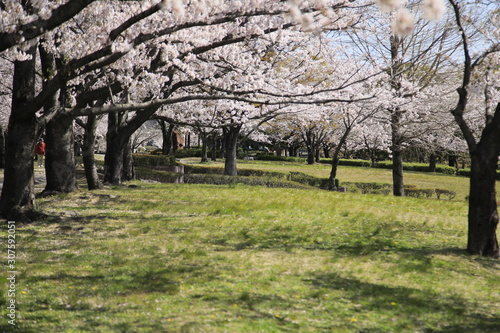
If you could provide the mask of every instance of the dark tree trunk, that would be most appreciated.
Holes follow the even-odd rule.
[[[2,126],[0,126],[0,169],[3,169],[5,165],[5,134]]]
[[[448,164],[450,167],[454,167],[457,168],[458,166],[458,156],[453,154],[449,154],[448,157]]]
[[[217,135],[214,133],[213,132],[212,139],[212,146],[211,159],[212,161],[216,161],[217,159]]]
[[[467,249],[469,253],[478,255],[487,256],[499,257],[500,252],[496,235],[496,231],[499,219],[497,208],[496,193],[496,181],[498,162],[498,157],[500,154],[500,103],[498,103],[494,116],[486,126],[482,133],[480,141],[475,146],[471,145],[471,171],[469,201],[468,228],[468,238]]]
[[[472,254],[499,257],[499,250],[496,232],[499,218],[497,209],[496,192],[495,188],[498,157],[489,148],[479,144],[476,152],[471,155],[471,171],[469,201],[468,228],[468,239],[467,250]]]
[[[352,129],[352,127],[347,127],[346,125],[346,131],[345,131],[336,147],[335,147],[332,159],[332,167],[329,178],[329,190],[335,190],[335,187],[336,189],[338,183],[337,178],[337,171],[339,163],[340,158],[340,154],[342,147],[347,141],[347,139]]]
[[[330,157],[330,152],[331,148],[329,147],[324,146],[323,149],[324,154],[325,158],[329,159]]]
[[[400,109],[396,110],[393,110],[391,116],[392,147],[392,159],[393,165],[392,169],[393,189],[393,196],[404,196],[403,164],[402,151],[401,142],[402,144],[402,136],[400,132],[400,124],[402,115]]]
[[[436,171],[437,159],[437,155],[435,153],[431,153],[429,159],[429,172],[434,172]]]
[[[94,153],[95,149],[95,132],[97,125],[97,120],[95,115],[90,115],[92,116],[88,116],[84,135],[82,153],[83,151],[83,160],[87,184],[89,190],[99,189],[101,186],[98,175],[97,168],[95,162],[95,157]]]
[[[311,165],[315,163],[316,159],[317,147],[316,136],[314,132],[315,129],[308,129],[303,135],[303,139],[306,145],[307,151],[307,163]]]
[[[200,133],[202,148],[202,154],[201,163],[205,163],[208,162],[208,154],[207,143],[208,145],[207,139],[207,135],[205,131],[201,131]]]
[[[50,193],[54,192],[63,193],[68,193],[77,189],[76,172],[74,143],[73,120],[71,117],[61,115],[55,117],[47,123],[45,130],[46,132],[46,157],[45,161],[46,185],[44,193]],[[51,79],[57,72],[56,60],[53,54],[42,46],[39,49],[43,76],[45,82]],[[45,114],[52,112],[60,105],[64,106],[66,104],[65,97],[65,87],[64,84],[61,93],[55,93],[44,107]]]
[[[123,148],[124,153],[123,156],[122,178],[122,181],[127,181],[134,180],[135,178],[135,172],[133,162],[133,154],[130,136],[128,140],[125,144]]]
[[[0,201],[0,214],[3,218],[15,220],[28,220],[34,217],[34,150],[37,127],[36,117],[34,113],[29,111],[35,92],[35,65],[36,47],[32,47],[27,53],[32,56],[32,60],[22,61],[16,61],[14,67],[13,86],[11,114],[9,120],[8,131],[6,140],[4,180]]]
[[[74,149],[73,119],[66,116],[57,116],[46,125],[46,145],[47,143],[45,166],[47,183],[44,192],[55,192],[68,193],[77,189],[76,172]]]
[[[104,182],[115,185],[121,185],[121,180],[123,167],[125,140],[121,139],[119,131],[123,115],[116,113],[112,113],[108,115],[108,128],[106,138],[106,149],[104,166]]]
[[[173,153],[173,152],[172,145],[173,147],[172,139],[172,135],[175,128],[175,125],[170,123],[167,129],[167,122],[163,120],[159,120],[160,126],[161,126],[163,142],[162,145],[162,154],[165,155],[169,155]]]
[[[225,133],[224,137],[226,154],[225,155],[225,165],[224,174],[226,175],[237,176],[237,148],[238,138],[241,127],[241,125],[237,126],[231,127],[225,129]]]

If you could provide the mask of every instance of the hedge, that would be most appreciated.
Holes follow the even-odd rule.
[[[296,157],[292,157],[280,156],[269,154],[259,154],[255,156],[255,160],[272,161],[295,162],[302,163],[306,162],[305,158]]]
[[[177,165],[174,156],[161,155],[139,154],[134,154],[133,156],[134,162],[134,166],[139,167],[148,167],[169,166],[173,166]]]
[[[316,177],[300,172],[290,172],[289,176],[288,174],[288,179],[292,181],[307,185],[312,186],[318,187],[324,189],[328,189],[329,185],[329,179],[327,178],[322,178]]]
[[[262,170],[244,169],[238,169],[238,176],[254,176],[259,177],[278,178],[285,179],[287,178],[287,174],[280,172],[266,171]],[[207,167],[201,166],[184,165],[184,169],[186,174],[213,174],[224,175],[224,168]]]
[[[230,176],[218,174],[183,174],[183,182],[190,184],[201,184],[226,185],[243,184],[257,186],[263,186],[275,188],[286,188],[309,189],[314,189],[314,187],[309,186],[284,179],[280,179],[267,177],[247,176]],[[175,183],[182,174],[160,170],[156,170],[140,167],[136,169],[136,177],[145,180],[150,180],[167,183]]]

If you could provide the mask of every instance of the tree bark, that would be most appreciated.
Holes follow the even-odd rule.
[[[0,169],[3,169],[5,165],[5,134],[2,126],[0,124]]]
[[[88,116],[84,135],[82,152],[83,156],[83,160],[84,166],[88,189],[92,190],[101,188],[101,186],[98,175],[97,168],[95,162],[95,157],[94,153],[95,149],[95,133],[97,125],[97,120],[95,115],[90,115],[92,116]]]
[[[135,179],[135,172],[133,162],[133,152],[131,144],[131,139],[130,136],[128,140],[125,144],[123,148],[124,153],[123,156],[122,178],[122,181],[130,181]]]
[[[35,138],[37,129],[36,114],[27,111],[35,95],[35,84],[36,46],[30,48],[27,52],[33,59],[22,61],[16,61],[14,66],[12,104],[6,141],[4,180],[0,201],[0,215],[6,219],[21,221],[30,220],[35,217],[34,210],[34,154]]]
[[[208,146],[207,138],[207,134],[203,129],[200,133],[201,140],[202,146],[202,154],[201,163],[205,163],[208,162],[208,153],[207,144]]]
[[[46,143],[47,143],[45,164],[46,178],[47,182],[44,192],[47,193],[54,192],[69,193],[77,189],[75,157],[74,148],[73,118],[64,115],[57,116],[46,125]]]
[[[315,134],[311,133],[313,131],[309,131],[305,133],[306,140],[307,156],[307,162],[310,166],[311,165],[315,163],[315,154],[314,135]]]
[[[233,126],[234,127],[225,128],[224,133],[225,131],[224,139],[225,145],[225,166],[224,173],[225,175],[236,176],[237,174],[237,146],[239,133],[241,129],[241,125]]]
[[[211,159],[212,161],[216,161],[217,159],[217,136],[215,131],[214,131],[211,137],[212,137],[212,146]]]
[[[480,141],[475,146],[471,145],[471,171],[469,201],[468,228],[468,236],[467,251],[472,254],[486,256],[499,257],[500,252],[496,235],[496,231],[499,219],[497,207],[496,194],[496,181],[498,162],[498,157],[500,154],[500,103],[498,103],[495,113],[493,117],[486,126],[482,133]]]
[[[337,176],[336,176],[340,158],[339,158],[342,147],[346,142],[349,135],[352,129],[352,127],[347,127],[346,125],[346,129],[339,142],[335,147],[332,159],[332,166],[329,178],[329,189],[330,191],[335,189],[337,182],[336,180]]]
[[[158,120],[160,124],[162,132],[163,143],[162,144],[162,154],[165,155],[169,155],[173,153],[173,150],[172,145],[173,147],[172,138],[173,130],[175,129],[175,125],[171,123],[169,125],[167,129],[167,122],[164,120]]]
[[[434,172],[436,171],[437,159],[437,155],[435,153],[431,153],[429,159],[429,172]]]
[[[401,146],[402,136],[400,132],[400,124],[402,115],[400,110],[393,110],[391,116],[392,147],[392,159],[393,165],[392,169],[393,189],[393,196],[404,196],[404,188],[403,169],[402,148]]]
[[[496,173],[498,157],[483,145],[479,144],[476,152],[471,155],[471,171],[469,201],[468,228],[468,236],[467,251],[472,254],[497,257],[499,256],[499,249],[496,235],[496,231],[499,219],[497,208],[495,184],[496,182]]]

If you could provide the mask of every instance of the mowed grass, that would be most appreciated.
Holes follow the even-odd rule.
[[[27,332],[394,332],[500,332],[500,265],[497,260],[470,256],[465,253],[467,208],[465,202],[429,200],[386,196],[289,189],[274,189],[237,185],[230,186],[151,184],[136,182],[134,187],[118,187],[89,192],[85,191],[39,200],[40,209],[52,216],[43,222],[17,226],[18,291],[16,297],[20,319],[14,331]],[[6,293],[1,294],[1,307],[6,307]],[[0,330],[9,331],[5,317]]]
[[[464,201],[469,194],[469,178],[460,176],[447,175],[436,173],[428,173],[404,171],[404,183],[408,185],[413,185],[419,188],[434,189],[438,188],[456,192],[455,201]],[[329,178],[331,169],[331,165],[325,164],[320,164],[308,165],[304,163],[286,162],[258,161],[238,160],[238,168],[243,169],[255,169],[273,171],[277,171],[286,173],[293,172],[302,172],[317,177]],[[337,176],[342,186],[342,182],[372,182],[392,184],[392,175],[391,170],[385,169],[361,167],[338,166]],[[224,163],[222,159],[215,162],[200,163],[200,158],[187,158],[182,160],[183,163],[201,166],[224,168]],[[500,188],[500,182],[497,182],[497,187]]]

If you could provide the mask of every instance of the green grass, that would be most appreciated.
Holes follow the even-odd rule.
[[[237,185],[230,186],[145,184],[137,182],[138,187],[118,187],[89,192],[84,191],[39,200],[40,207],[52,217],[43,222],[17,226],[18,308],[21,317],[17,327],[19,332],[482,332],[500,331],[499,276],[500,264],[495,260],[469,256],[465,253],[467,208],[465,202],[431,200],[292,189],[275,189]],[[2,292],[1,305],[4,309],[7,296]],[[0,331],[9,331],[3,321]]]
[[[461,176],[404,171],[404,180],[405,184],[414,185],[419,188],[426,188],[433,189],[440,188],[449,190],[457,193],[454,201],[464,201],[469,191],[469,179]],[[308,165],[304,163],[257,161],[238,160],[238,168],[243,169],[254,169],[284,172],[301,172],[318,177],[330,177],[331,165],[321,164]],[[337,176],[341,182],[372,182],[392,184],[392,177],[391,170],[385,169],[343,166],[339,166]],[[187,158],[182,160],[183,163],[197,165],[202,165],[212,167],[224,167],[223,161],[205,163],[201,164],[199,158]],[[500,187],[500,182],[497,182],[497,186]]]

